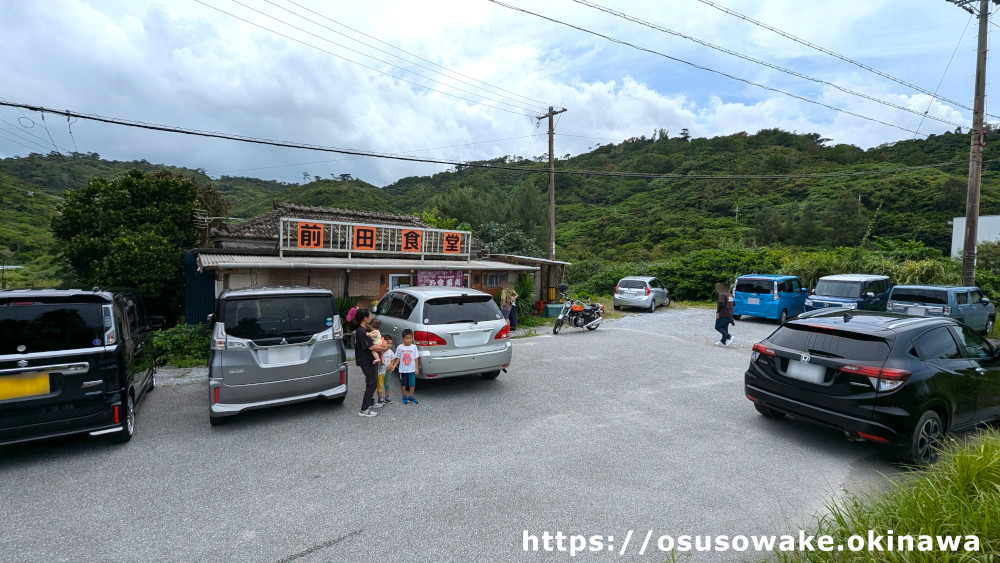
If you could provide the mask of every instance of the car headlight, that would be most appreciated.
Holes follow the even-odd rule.
[[[857,303],[845,303],[841,305],[843,306],[841,307],[848,309],[857,309],[858,305]]]
[[[805,305],[812,306],[814,303],[815,302],[811,299],[806,299],[805,301]]]

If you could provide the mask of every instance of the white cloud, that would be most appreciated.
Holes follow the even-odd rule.
[[[497,87],[532,98],[532,106],[565,105],[557,132],[608,139],[647,135],[660,128],[706,136],[776,127],[813,133],[866,147],[911,136],[907,133],[746,86],[483,1],[443,0],[421,3],[392,0],[356,4],[276,0],[240,0],[302,28],[296,30],[228,1],[204,1],[324,50],[309,47],[197,4],[63,0],[35,3],[0,0],[0,50],[19,55],[0,58],[1,95],[8,100],[199,129],[388,153],[449,146],[415,154],[457,160],[480,160],[505,155],[536,156],[546,151],[544,138],[479,143],[535,133],[537,120],[456,99],[501,95]],[[953,7],[928,1],[890,29],[883,21],[899,7],[883,0],[844,10],[838,2],[726,2],[729,7],[859,58],[872,57],[880,68],[898,55],[900,72],[926,87],[936,84],[967,18]],[[402,176],[432,173],[442,167],[267,147],[142,131],[82,121],[72,126],[80,150],[118,159],[138,159],[204,168],[211,173],[252,169],[242,173],[298,182],[303,171],[320,175],[349,173],[382,186]],[[799,69],[923,112],[929,99],[838,61],[831,60],[694,1],[605,2],[612,7],[749,54]],[[509,0],[515,4],[677,56],[888,121],[915,127],[920,117],[774,73],[671,36],[631,24],[574,3]],[[350,63],[331,52],[424,85],[431,82],[330,43],[351,43],[333,30],[351,34],[340,22],[493,86],[486,91],[416,66],[433,64],[412,58],[401,66],[469,92],[443,88],[434,92]],[[606,140],[558,136],[556,154],[578,153]],[[8,140],[22,132],[0,122],[0,157],[28,151]],[[72,147],[65,121],[49,117],[46,122],[59,147]],[[963,113],[935,101],[928,112],[964,124]],[[965,99],[969,86],[946,81],[943,91],[952,98]],[[959,77],[970,72],[971,57],[959,57],[948,76]],[[300,3],[331,19],[308,13],[311,23],[274,7],[300,11]],[[16,124],[18,111],[0,107],[0,119]],[[920,131],[953,130],[927,119]],[[353,42],[354,48],[388,61],[389,56]],[[47,143],[31,137],[35,152],[48,151]],[[359,36],[365,42],[390,52],[393,48]]]

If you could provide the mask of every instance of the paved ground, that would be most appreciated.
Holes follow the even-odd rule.
[[[788,419],[773,422],[758,415],[742,394],[742,377],[753,343],[771,332],[774,324],[745,320],[737,323],[733,348],[717,348],[711,309],[688,308],[628,316],[591,332],[567,330],[560,335],[518,339],[510,372],[493,381],[470,378],[418,383],[419,405],[393,404],[372,420],[358,417],[360,370],[350,369],[351,393],[343,407],[317,402],[245,414],[222,428],[209,427],[204,375],[161,372],[160,387],[141,408],[136,439],[124,446],[112,446],[99,439],[66,439],[0,449],[0,552],[10,561],[156,560],[161,561],[511,561],[537,557],[522,551],[522,531],[613,536],[615,553],[584,554],[586,560],[614,560],[629,528],[637,535],[624,559],[663,560],[650,549],[642,559],[636,553],[644,534],[771,534],[809,528],[812,514],[841,489],[865,487],[896,471],[884,449],[872,444],[847,442],[838,433]],[[735,560],[735,554],[705,554],[692,561]]]

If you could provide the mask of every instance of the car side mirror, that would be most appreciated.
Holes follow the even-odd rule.
[[[206,319],[207,323],[207,324],[212,325],[214,320],[214,314],[208,314]]]
[[[984,297],[980,299],[980,303],[987,305],[991,303],[990,299]]]
[[[152,329],[160,329],[164,326],[165,322],[165,318],[162,316],[150,316],[150,325]]]

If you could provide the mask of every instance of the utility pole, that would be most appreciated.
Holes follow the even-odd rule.
[[[979,9],[978,14],[979,22],[974,104],[973,109],[973,123],[971,133],[970,154],[965,231],[963,251],[962,270],[963,283],[970,286],[975,285],[976,273],[976,260],[978,240],[978,220],[979,216],[982,158],[982,152],[985,145],[984,117],[986,70],[989,6],[989,0],[979,0]],[[975,0],[948,0],[962,8],[973,13],[971,6]]]
[[[555,180],[554,157],[554,123],[553,119],[555,115],[567,111],[565,107],[556,111],[553,106],[549,106],[547,114],[536,118],[539,120],[547,118],[549,127],[548,132],[549,150],[548,148],[549,164],[549,188],[548,192],[549,200],[549,249],[548,256],[549,260],[555,260]]]

